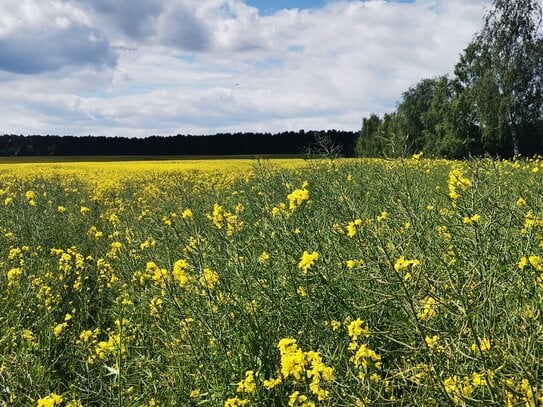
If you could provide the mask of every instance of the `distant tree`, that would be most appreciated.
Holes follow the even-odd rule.
[[[330,133],[320,132],[312,132],[313,134],[314,142],[308,146],[304,148],[306,156],[311,157],[336,158],[342,153],[343,147],[340,143],[336,142],[332,137]]]
[[[405,153],[414,153],[423,150],[425,142],[424,132],[425,130],[424,116],[430,111],[434,89],[441,79],[435,78],[422,80],[403,93],[402,98],[397,110],[397,117],[399,128],[398,141],[402,143]]]
[[[459,62],[456,66],[455,73],[468,101],[471,110],[475,112],[470,125],[478,127],[481,150],[493,154],[509,155],[521,153],[532,153],[531,149],[541,147],[541,141],[533,138],[541,138],[541,133],[537,131],[543,116],[543,41],[540,29],[542,17],[542,8],[540,0],[494,0],[485,20],[483,28],[465,50]]]
[[[429,155],[457,158],[465,157],[476,148],[477,127],[470,126],[471,107],[466,102],[466,98],[456,80],[452,80],[445,76],[441,76],[434,80],[432,91],[427,110],[421,114],[423,150]]]
[[[367,118],[363,118],[362,127],[355,148],[355,152],[357,156],[376,156],[380,154],[382,147],[379,138],[379,132],[382,122],[378,115],[372,114]]]

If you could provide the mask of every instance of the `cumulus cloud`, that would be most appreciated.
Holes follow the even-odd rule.
[[[188,51],[205,51],[209,49],[211,45],[211,34],[209,29],[203,20],[198,17],[194,11],[179,4],[161,16],[158,22],[159,43],[183,50]]]
[[[285,10],[264,14],[240,0],[95,0],[57,1],[20,0],[21,7],[0,5],[0,106],[10,102],[13,107],[8,121],[8,109],[0,110],[0,132],[80,134],[143,136],[152,134],[209,133],[224,131],[274,131],[306,129],[358,129],[365,114],[390,112],[406,88],[423,78],[451,72],[459,54],[482,24],[485,0],[418,0],[412,3],[377,0],[364,1],[350,0],[329,1],[323,8]]]
[[[26,0],[13,4],[8,2],[0,5],[0,62],[0,70],[17,73],[34,74],[57,69],[67,65],[82,66],[91,64],[100,67],[115,65],[115,54],[110,48],[107,39],[103,38],[99,30],[89,25],[78,10],[60,3],[48,4],[44,2],[34,2]]]
[[[154,34],[157,18],[163,11],[163,5],[162,1],[150,0],[76,0],[83,10],[92,15],[97,24],[103,25],[113,31],[117,31],[131,38],[143,40],[148,37]]]

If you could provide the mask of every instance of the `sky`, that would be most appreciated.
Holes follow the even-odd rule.
[[[481,27],[487,0],[119,0],[1,0],[0,5],[0,134],[41,134],[143,137],[152,135],[211,134],[222,132],[273,132],[307,130],[359,130],[364,117],[393,111],[403,92],[423,78],[452,73],[460,54]]]

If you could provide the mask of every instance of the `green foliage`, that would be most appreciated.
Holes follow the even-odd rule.
[[[465,163],[417,158],[405,160],[310,161],[306,168],[280,171],[265,163],[232,182],[208,173],[155,173],[148,169],[105,190],[76,177],[1,177],[0,260],[4,271],[0,275],[0,403],[11,406],[54,405],[78,406],[109,405],[125,406],[238,405],[246,400],[250,406],[300,406],[307,401],[319,406],[392,405],[538,405],[542,399],[543,260],[541,253],[543,226],[543,164],[540,160],[504,162],[484,160]]]
[[[495,0],[486,17],[484,26],[464,51],[455,67],[455,77],[451,80],[446,77],[423,80],[403,93],[401,102],[393,116],[396,140],[401,142],[404,151],[411,153],[422,151],[434,155],[460,158],[470,155],[511,156],[516,154],[531,155],[543,152],[543,37],[540,30],[542,11],[540,0]],[[361,143],[357,151],[361,155],[368,156],[375,155],[376,145],[362,152],[367,143]]]
[[[484,27],[467,49],[456,68],[458,78],[463,88],[468,92],[472,110],[476,113],[476,119],[481,135],[481,142],[483,150],[492,154],[531,154],[540,150],[542,141],[533,138],[541,138],[541,134],[534,131],[543,114],[543,47],[543,37],[538,32],[541,21],[541,5],[539,0],[519,0],[513,1],[495,0],[491,9],[486,17]]]

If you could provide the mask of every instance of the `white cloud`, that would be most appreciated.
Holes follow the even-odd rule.
[[[56,70],[68,65],[80,66],[93,65],[101,67],[114,65],[116,57],[110,48],[107,39],[103,38],[98,28],[90,26],[80,12],[76,9],[63,2],[42,2],[27,0],[22,0],[17,2],[3,2],[0,7],[0,70],[17,73],[32,74]]]
[[[46,0],[5,1],[0,7],[0,52],[0,76],[0,133],[41,133],[143,136],[152,134],[211,133],[226,131],[274,131],[306,129],[359,129],[363,116],[373,112],[382,113],[393,109],[402,92],[422,78],[451,72],[459,54],[482,24],[484,0],[418,0],[414,4],[379,1],[332,1],[321,9],[280,11],[265,17],[239,0],[139,0],[132,2],[78,0],[73,2]]]

